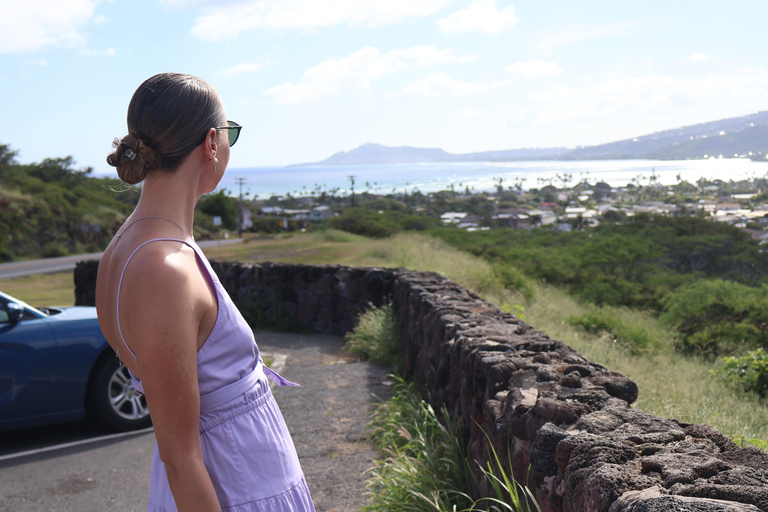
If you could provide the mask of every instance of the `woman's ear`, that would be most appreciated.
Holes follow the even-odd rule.
[[[212,127],[208,132],[205,139],[203,143],[203,153],[204,157],[208,160],[213,160],[215,157],[219,149],[218,138],[218,132]]]

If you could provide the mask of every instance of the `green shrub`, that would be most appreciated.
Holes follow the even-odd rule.
[[[615,308],[593,308],[590,312],[577,316],[571,316],[566,320],[569,324],[583,328],[587,332],[595,334],[608,333],[615,342],[627,348],[635,354],[645,352],[658,345],[652,333],[640,324],[634,324],[621,320]]]
[[[328,224],[330,227],[348,232],[373,238],[384,238],[389,236],[396,232],[398,228],[390,223],[386,217],[373,211],[360,208],[349,208],[340,215],[329,219]]]
[[[757,288],[735,282],[716,279],[714,280],[701,280],[682,286],[662,299],[664,310],[661,320],[676,329],[679,333],[681,346],[684,350],[716,355],[734,353],[742,350],[768,347],[768,285]]]
[[[504,288],[520,292],[527,300],[531,300],[534,295],[534,291],[529,279],[527,278],[514,267],[504,264],[495,264],[492,268],[493,275]]]
[[[356,327],[345,336],[347,342],[345,347],[350,353],[359,357],[364,360],[369,360],[386,364],[395,369],[403,367],[403,350],[400,338],[400,328],[392,304],[389,303],[379,308],[372,308],[360,316]]]
[[[746,356],[740,357],[733,357],[727,356],[722,359],[726,365],[714,372],[732,380],[749,392],[753,392],[762,397],[768,396],[768,354],[763,348],[759,348],[748,352]]]
[[[63,244],[56,242],[52,242],[45,244],[42,250],[42,254],[43,258],[52,258],[66,256],[68,253],[67,248]]]
[[[258,217],[252,219],[253,224],[252,231],[256,232],[272,234],[277,233],[281,233],[283,230],[283,226],[282,219],[274,217]]]

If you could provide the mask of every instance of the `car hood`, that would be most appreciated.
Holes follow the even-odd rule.
[[[62,321],[71,320],[93,319],[97,319],[96,307],[87,306],[73,306],[75,307],[50,308],[51,315],[48,318],[53,321],[58,320]]]

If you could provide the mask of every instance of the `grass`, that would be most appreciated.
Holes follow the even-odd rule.
[[[512,476],[498,469],[502,466],[497,456],[494,464],[479,468],[486,487],[493,495],[474,502],[468,493],[471,482],[478,482],[472,471],[472,461],[468,460],[464,443],[457,429],[452,428],[446,413],[442,414],[444,420],[440,421],[431,406],[423,400],[415,382],[408,382],[395,373],[392,377],[395,383],[390,398],[378,406],[368,426],[369,437],[382,456],[368,472],[369,504],[362,509],[371,512],[394,512],[407,511],[418,512],[441,511],[468,512],[482,509],[515,512],[528,512],[530,503],[540,510],[529,490],[515,482]],[[394,366],[402,362],[401,343],[392,304],[369,310],[361,316],[357,326],[347,337],[347,348],[372,360]]]
[[[391,302],[380,308],[372,308],[358,318],[358,322],[354,330],[346,335],[347,342],[345,348],[353,355],[365,360],[370,360],[382,363],[396,370],[403,368],[403,349],[399,334],[399,327]]]
[[[70,271],[47,274],[40,274],[11,279],[0,280],[0,290],[32,306],[70,306],[75,304],[73,273]]]
[[[447,426],[440,423],[430,405],[423,401],[415,384],[396,377],[391,397],[379,406],[373,415],[369,426],[371,439],[384,458],[376,461],[374,467],[369,470],[367,484],[370,502],[362,509],[371,512],[432,511],[464,510],[470,509],[474,501],[465,493],[469,487],[470,475],[469,467],[464,456],[461,439]]]
[[[582,305],[561,290],[533,283],[534,292],[530,300],[517,290],[505,287],[494,274],[494,269],[488,262],[450,247],[446,243],[427,236],[411,233],[400,234],[385,240],[374,240],[332,230],[321,232],[280,235],[269,239],[252,239],[247,243],[205,249],[209,258],[234,259],[242,261],[277,261],[358,266],[405,267],[417,270],[435,271],[474,291],[487,300],[522,317],[536,328],[574,348],[591,360],[630,377],[638,383],[640,394],[636,407],[650,413],[691,423],[707,423],[732,438],[755,439],[768,443],[768,406],[755,395],[741,392],[725,380],[711,376],[708,371],[723,364],[681,355],[670,349],[672,334],[651,317],[636,311],[616,309],[610,311],[629,332],[644,332],[653,340],[650,349],[636,353],[605,332],[591,333],[570,324],[567,320],[594,313],[593,309]],[[71,273],[0,281],[0,289],[34,305],[64,305],[73,301]]]

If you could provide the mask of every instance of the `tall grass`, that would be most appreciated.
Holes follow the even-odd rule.
[[[471,482],[477,483],[459,430],[451,425],[448,414],[444,412],[440,421],[430,404],[423,400],[415,383],[406,381],[396,373],[391,376],[395,383],[390,398],[381,404],[374,413],[368,426],[369,437],[383,457],[368,472],[369,504],[362,509],[372,512],[393,512],[397,511],[430,512],[438,511],[469,512],[484,506],[489,510],[516,512],[527,512],[529,502],[537,507],[529,490],[516,483],[513,477],[498,469],[503,467],[497,457],[494,464],[479,468],[484,479],[486,488],[494,491],[494,496],[475,501],[468,494]],[[391,303],[379,308],[372,308],[360,316],[358,324],[347,337],[347,349],[368,359],[387,364],[392,368],[402,364],[402,349],[397,322]]]
[[[351,354],[359,357],[364,360],[370,360],[382,363],[397,371],[403,367],[403,349],[399,334],[399,324],[393,310],[392,303],[388,303],[379,308],[372,308],[358,318],[358,322],[354,330],[348,333],[345,337],[347,341],[345,347]]]
[[[473,500],[466,494],[470,481],[469,466],[464,455],[461,439],[450,427],[439,422],[431,406],[422,400],[415,384],[395,376],[396,383],[388,400],[380,405],[372,417],[370,425],[370,438],[384,458],[375,462],[375,466],[369,470],[367,484],[370,501],[362,510],[373,512],[426,512],[460,510],[469,510],[473,505]]]
[[[374,467],[368,471],[367,487],[370,500],[363,510],[370,512],[472,512],[482,510],[505,512],[529,512],[541,510],[529,489],[517,483],[512,475],[498,469],[503,466],[492,449],[494,460],[485,467],[479,467],[483,485],[492,495],[474,501],[467,492],[471,483],[479,483],[472,471],[473,462],[467,459],[465,445],[457,430],[449,422],[445,424],[438,419],[432,407],[422,399],[416,384],[395,376],[396,383],[390,398],[379,407],[372,417],[369,427],[370,437],[384,458],[376,461]]]

